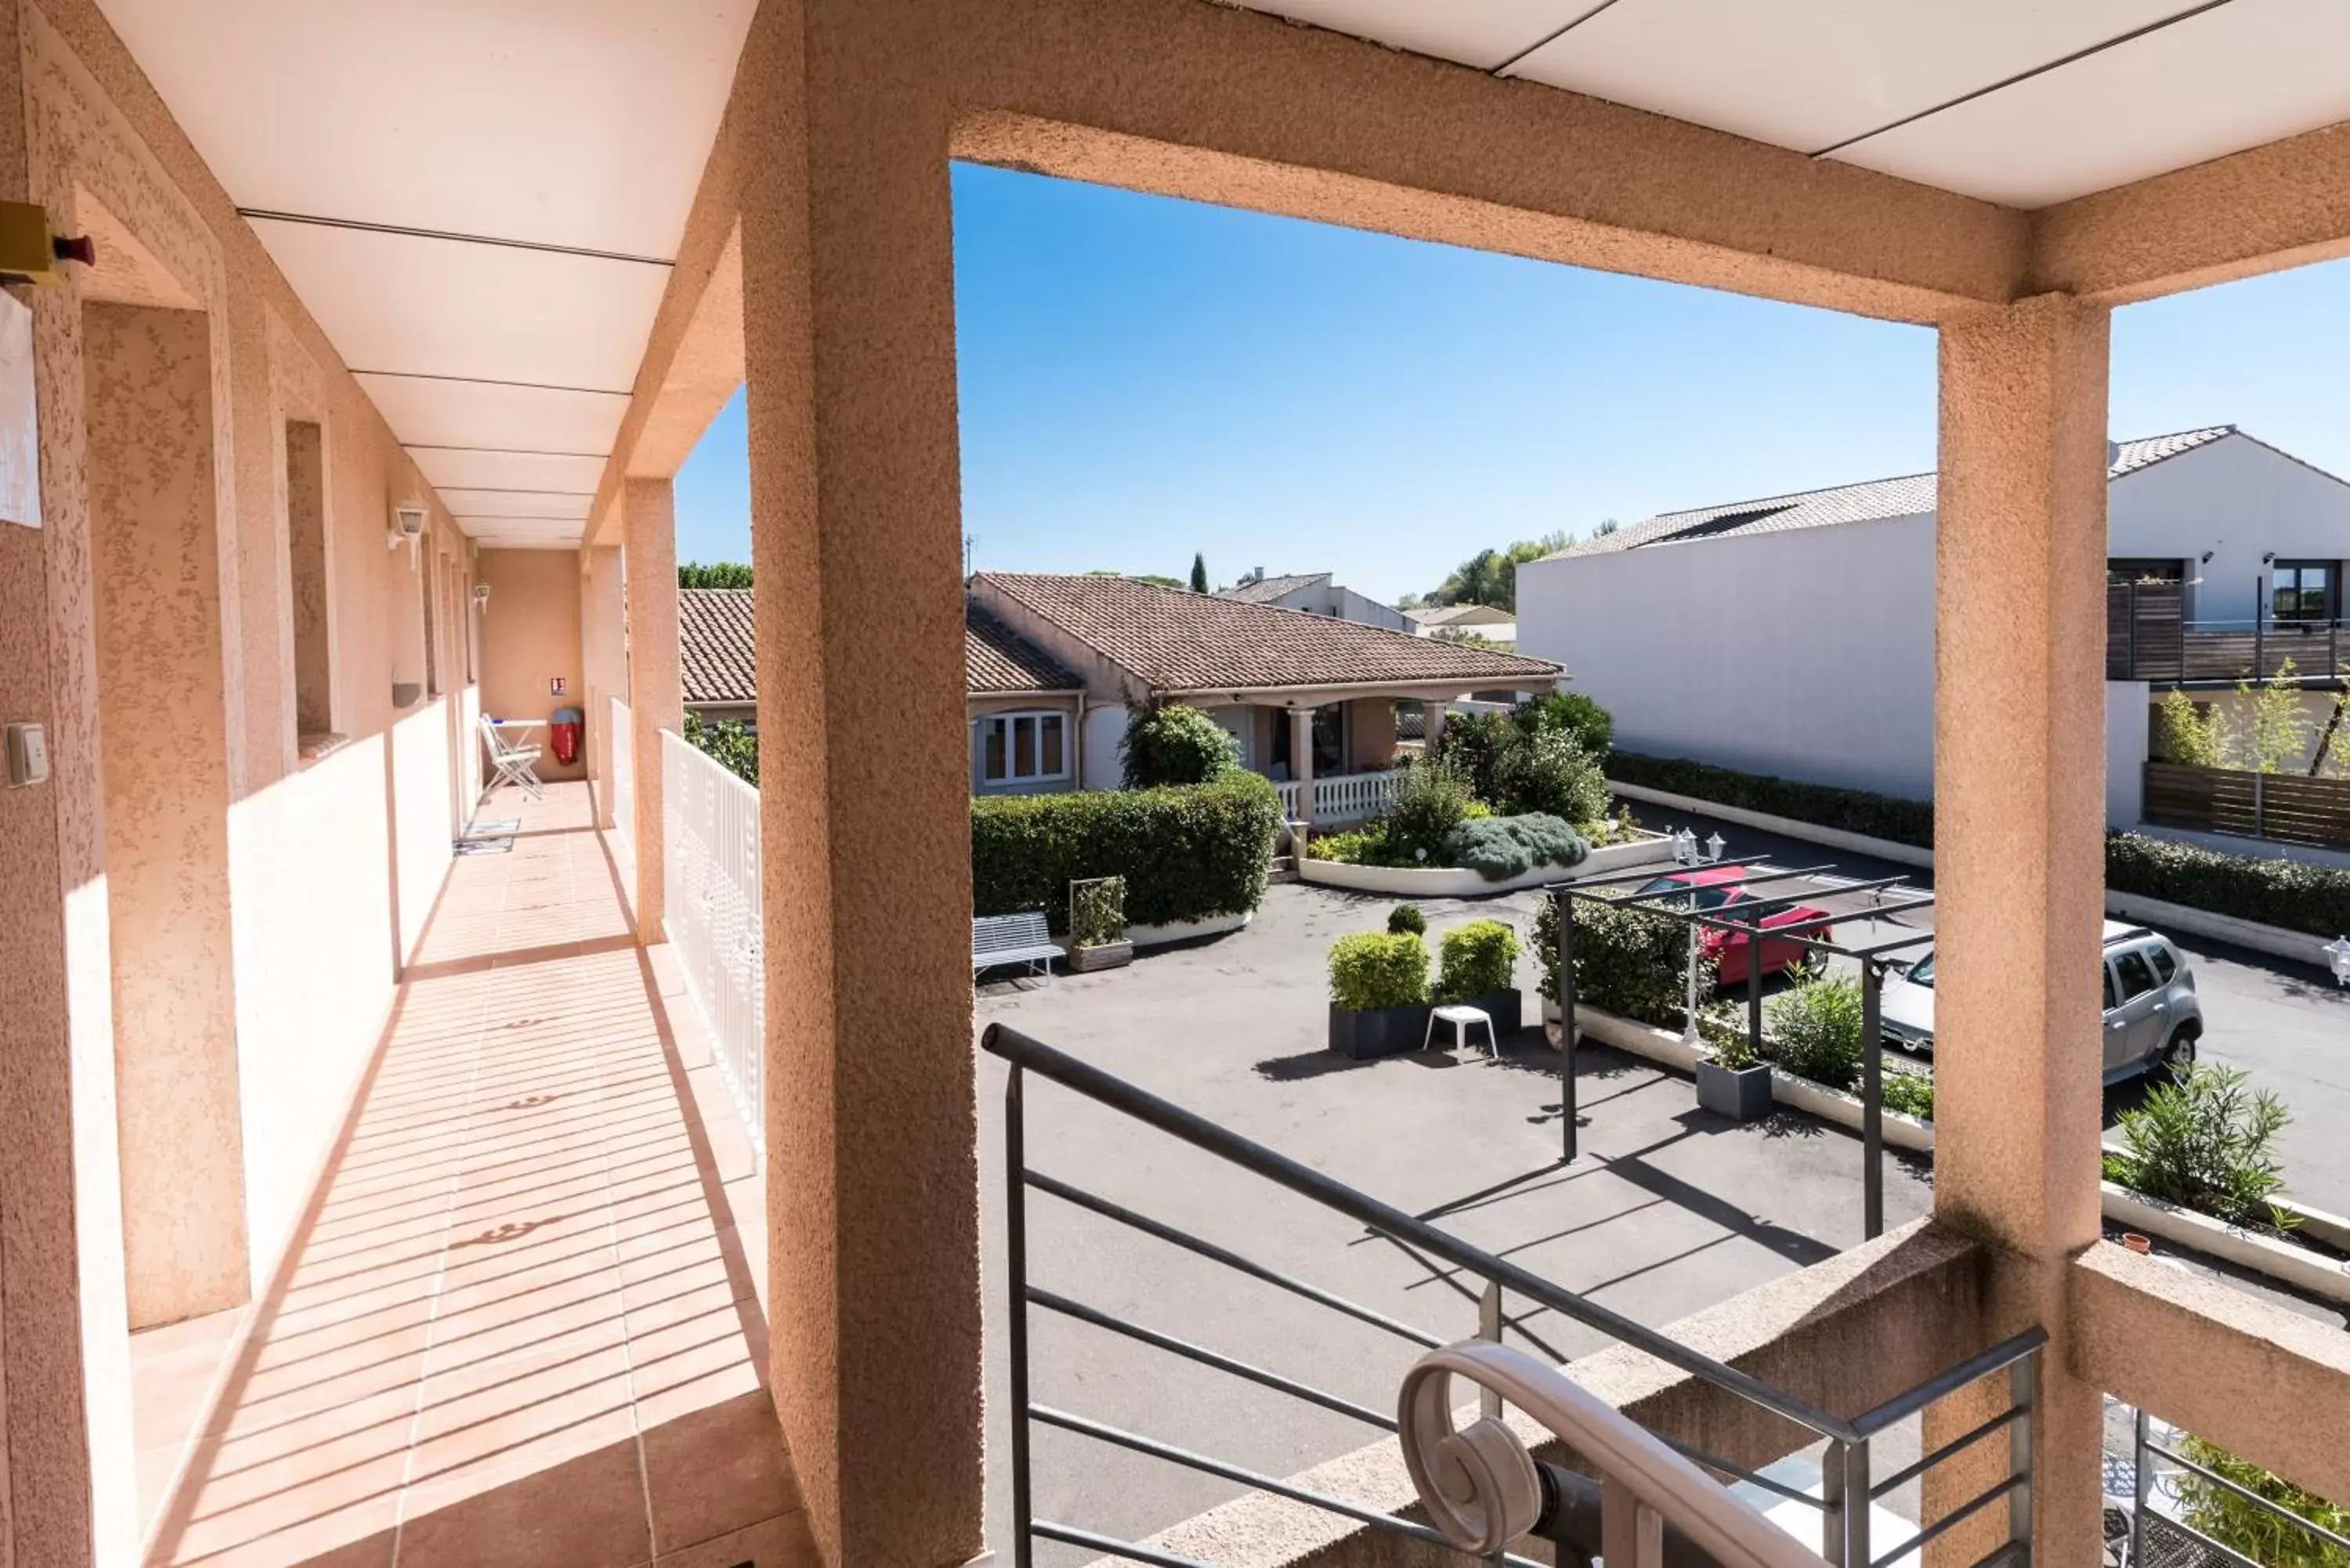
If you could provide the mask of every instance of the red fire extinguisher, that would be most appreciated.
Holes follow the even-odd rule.
[[[567,706],[556,710],[550,717],[550,742],[557,762],[565,766],[573,763],[578,755],[584,716],[580,709]]]

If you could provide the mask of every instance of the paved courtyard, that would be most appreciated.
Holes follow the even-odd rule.
[[[1561,1167],[1557,1057],[1531,1027],[1491,1059],[1481,1045],[1353,1064],[1326,1051],[1326,952],[1339,934],[1380,927],[1393,901],[1301,886],[1274,887],[1250,929],[1217,940],[1141,957],[1128,970],[982,988],[979,1022],[1003,1021],[1648,1324],[1664,1324],[1861,1241],[1858,1139],[1788,1114],[1743,1127],[1696,1109],[1690,1082],[1596,1047],[1578,1054],[1582,1158]],[[1027,1116],[1029,1164],[1441,1335],[1473,1333],[1479,1286],[1253,1177],[1048,1084],[1031,1084]],[[1035,1283],[1378,1409],[1391,1409],[1398,1379],[1415,1353],[1408,1344],[1040,1194],[1030,1199],[1030,1272]],[[1032,1312],[1032,1398],[1263,1471],[1287,1475],[1380,1436],[1369,1427],[1042,1310]],[[1237,1494],[1237,1486],[1049,1428],[1035,1438],[1035,1499],[1038,1514],[1134,1540]],[[980,1079],[992,1443],[1004,1434],[1002,1063],[983,1054]],[[1466,919],[1492,915],[1531,933],[1537,899],[1531,894],[1477,903],[1430,901],[1430,941]],[[1887,1155],[1887,1224],[1923,1215],[1931,1201],[1926,1163]],[[1597,1334],[1539,1311],[1522,1320],[1529,1348],[1564,1359],[1600,1347]],[[1008,1544],[1008,1472],[992,1465],[991,1538]],[[1528,1023],[1536,1020],[1534,963],[1519,964]],[[1039,1563],[1081,1562],[1086,1554],[1039,1548]]]

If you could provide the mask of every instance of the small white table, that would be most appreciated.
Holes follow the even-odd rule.
[[[1468,1043],[1468,1031],[1472,1025],[1482,1024],[1488,1033],[1489,1054],[1498,1057],[1498,1038],[1492,1017],[1483,1010],[1468,1005],[1448,1004],[1432,1008],[1423,1040],[1423,1049],[1427,1049],[1431,1041],[1435,1025],[1440,1020],[1451,1024],[1454,1032],[1453,1046],[1457,1050],[1465,1049]]]

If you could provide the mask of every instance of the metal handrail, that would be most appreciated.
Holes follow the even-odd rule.
[[[993,1023],[983,1035],[983,1049],[1390,1236],[1510,1290],[1817,1433],[1848,1442],[1866,1437],[1849,1422],[1483,1250],[1024,1033],[1003,1023]]]

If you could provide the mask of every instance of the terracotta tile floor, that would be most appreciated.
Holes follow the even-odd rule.
[[[632,942],[581,785],[551,785],[542,804],[501,792],[479,819],[519,823],[507,846],[457,858],[350,1136],[274,1290],[258,1305],[156,1531],[150,1563],[254,1568],[318,1563],[339,1568],[779,1568],[814,1561],[763,1376],[764,1327],[712,1147],[649,962]],[[168,1381],[158,1354],[150,1381]]]

